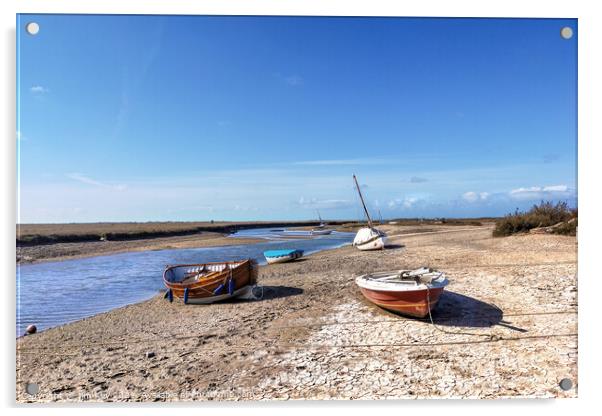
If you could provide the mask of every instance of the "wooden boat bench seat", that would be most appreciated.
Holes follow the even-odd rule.
[[[222,273],[218,271],[213,271],[206,274],[203,274],[203,272],[197,273],[190,276],[184,279],[181,283],[184,284],[188,284],[204,280],[210,279],[217,276],[218,275]]]

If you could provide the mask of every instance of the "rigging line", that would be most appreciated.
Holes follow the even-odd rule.
[[[428,343],[384,343],[362,344],[326,344],[308,343],[254,344],[248,344],[236,346],[223,346],[219,347],[219,351],[226,351],[231,350],[235,351],[253,348],[262,349],[269,351],[284,351],[285,348],[295,348],[301,350],[307,350],[308,348],[321,349],[351,349],[355,348],[359,349],[366,348],[415,348],[445,346],[466,345],[482,344],[498,342],[507,342],[537,340],[567,337],[577,337],[578,333],[566,333],[562,334],[547,334],[518,337],[497,337],[483,340],[438,342]],[[37,354],[43,356],[55,356],[60,355],[71,356],[75,356],[80,354],[66,354],[61,352],[53,353],[25,350],[21,351],[17,350],[18,353],[25,354]],[[210,349],[215,351],[215,346],[207,346],[205,347],[195,347],[195,351],[206,349]],[[124,355],[137,355],[141,352],[128,352],[123,352]],[[173,352],[177,350],[163,349],[162,352]],[[102,344],[96,344],[97,347]]]
[[[480,231],[484,232],[487,231],[491,231],[491,229],[471,228],[465,228],[461,229],[452,229],[448,230],[430,231],[426,231],[413,233],[397,234],[391,235],[391,237],[402,237],[400,236],[408,237],[412,237],[424,235],[443,234],[466,231]]]
[[[569,260],[565,261],[553,262],[531,263],[509,263],[501,264],[503,263],[495,264],[488,264],[466,265],[455,266],[451,265],[445,265],[444,268],[485,268],[489,267],[493,268],[514,267],[519,267],[540,266],[563,265],[577,264],[577,261]]]
[[[418,248],[431,247],[435,246],[440,247],[444,243],[448,242],[452,242],[454,246],[468,249],[472,249],[475,251],[479,250],[472,247],[475,242],[491,240],[490,236],[485,238],[473,239],[469,241],[465,242],[461,242],[456,240],[449,240],[447,241],[443,240],[436,243],[435,242],[428,244],[415,244],[417,245],[412,244],[410,248]],[[391,240],[403,237],[410,234],[406,234],[400,233],[402,234],[389,234],[389,237]],[[424,234],[423,232],[419,234]]]
[[[296,347],[303,348],[308,346],[328,348],[368,347],[420,347],[444,345],[451,345],[470,344],[486,342],[505,341],[531,340],[564,337],[570,337],[577,336],[577,333],[565,333],[563,334],[552,334],[530,335],[519,337],[508,337],[496,336],[495,338],[483,341],[448,341],[429,343],[394,343],[356,344],[334,344],[298,343],[258,344],[260,343],[228,346],[220,346],[218,350],[231,349],[237,350],[242,348],[259,347],[275,348],[282,347]],[[36,353],[45,354],[41,350],[46,349],[43,347],[23,347],[17,348],[17,352],[22,353]],[[107,346],[111,344],[96,343],[94,344],[86,344],[79,346],[91,348]],[[205,348],[215,349],[215,346],[208,345],[206,346],[197,346],[193,348],[197,350]],[[126,342],[121,345],[126,346],[130,344],[142,343],[148,340],[143,340],[140,342]],[[471,333],[457,333],[460,335],[475,335]],[[274,338],[270,340],[265,340],[266,343],[276,341]],[[189,336],[188,338],[195,338],[195,336]],[[489,334],[476,334],[483,335],[489,336]],[[75,344],[70,347],[78,347]],[[456,333],[445,332],[456,335]],[[158,339],[153,341],[159,341]]]
[[[355,321],[318,322],[305,324],[279,326],[271,327],[274,329],[287,329],[317,326],[340,326],[358,324],[369,324],[392,323],[421,322],[429,322],[428,318],[413,318],[399,317],[399,319],[381,320]],[[499,313],[504,317],[538,316],[549,315],[572,314],[577,314],[577,310],[566,310],[568,311],[546,312],[522,313],[507,314],[505,313]],[[480,315],[472,315],[468,318],[495,318],[497,314],[482,314]],[[447,317],[438,315],[436,321],[439,322],[452,321],[457,318],[451,317]]]
[[[569,260],[565,261],[553,262],[531,263],[508,263],[486,264],[460,265],[456,266],[452,265],[448,265],[444,263],[440,263],[442,266],[442,268],[458,269],[471,268],[492,268],[515,267],[521,267],[542,266],[565,265],[577,264],[577,261]]]
[[[482,334],[473,332],[455,331],[447,331],[438,327],[434,322],[431,312],[430,293],[430,289],[428,284],[426,285],[427,293],[427,300],[428,316],[433,327],[439,331],[447,334],[456,335],[465,335],[487,337],[491,340],[496,340],[500,338],[497,334]],[[440,273],[439,277],[444,274]]]
[[[92,347],[102,345],[107,346],[138,343],[151,342],[170,339],[181,340],[205,337],[211,338],[229,335],[247,336],[256,333],[256,331],[250,331],[232,334],[232,332],[226,333],[213,332],[207,333],[183,335],[173,334],[169,334],[165,336],[158,336],[150,338],[106,341],[101,344],[97,343],[91,344],[64,344],[54,347],[28,347],[34,349],[54,349],[74,347]],[[306,328],[317,326],[341,326],[357,324],[371,324],[388,323],[425,322],[429,322],[425,317],[424,319],[400,317],[396,319],[357,321],[343,321],[319,322],[303,324],[276,326],[269,329],[283,329]],[[503,314],[504,317],[557,315],[564,314],[577,314],[578,310],[568,310],[564,311],[541,312],[525,313],[519,313]],[[452,320],[454,318],[448,318],[438,317],[437,322]],[[496,316],[484,314],[477,316],[481,318],[494,317]],[[124,335],[119,335],[114,338],[116,338]]]

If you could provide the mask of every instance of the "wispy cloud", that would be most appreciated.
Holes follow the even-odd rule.
[[[560,154],[554,153],[550,153],[543,156],[543,163],[547,164],[555,162],[559,160],[560,158]]]
[[[179,207],[169,209],[168,212],[172,213],[193,212],[197,212],[197,211],[213,213],[215,211],[215,207],[208,205],[191,205],[187,206]]]
[[[297,87],[303,85],[304,81],[304,80],[301,76],[297,74],[293,74],[285,75],[279,72],[272,73],[279,81],[284,83],[289,86],[293,87]]]
[[[38,94],[39,95],[49,93],[50,91],[49,89],[43,86],[39,85],[35,85],[30,88],[30,92],[34,94]]]
[[[117,134],[122,130],[126,123],[129,114],[130,104],[129,95],[124,86],[124,88],[121,93],[120,99],[120,103],[118,109],[115,120],[115,126],[113,136]]]
[[[298,205],[306,208],[317,209],[335,209],[348,208],[353,204],[350,201],[341,199],[327,199],[321,200],[314,198],[308,199],[301,197],[297,203]]]
[[[235,205],[233,208],[234,211],[252,212],[256,212],[259,211],[259,207],[243,206],[239,205]]]
[[[80,173],[71,173],[66,176],[74,180],[88,185],[121,191],[125,190],[128,186],[121,184],[110,184],[96,180]]]
[[[374,165],[387,164],[392,162],[389,160],[383,159],[361,158],[356,159],[340,159],[318,160],[314,160],[293,162],[292,165],[309,166],[335,166],[358,165]]]
[[[287,84],[294,87],[299,86],[303,84],[303,78],[297,75],[292,75],[290,76],[286,76],[284,79]]]
[[[428,181],[428,179],[420,177],[414,176],[410,178],[410,183],[423,183]]]

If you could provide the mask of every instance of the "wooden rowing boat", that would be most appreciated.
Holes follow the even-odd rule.
[[[355,280],[363,295],[371,302],[383,308],[402,314],[421,318],[425,317],[435,308],[444,289],[450,283],[442,272],[426,268],[414,270],[404,270],[374,273],[360,276]]]
[[[257,263],[251,259],[228,262],[196,264],[186,264],[167,266],[163,274],[164,283],[168,289],[166,296],[171,300],[175,297],[183,299],[184,303],[201,304],[206,304],[240,296],[248,292],[257,281]]]

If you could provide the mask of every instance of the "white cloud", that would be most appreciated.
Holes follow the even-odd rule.
[[[107,188],[116,190],[121,191],[125,190],[128,186],[121,184],[109,184],[102,182],[96,180],[84,175],[80,173],[71,173],[66,176],[76,181],[93,186]]]
[[[39,85],[35,85],[30,88],[30,92],[34,94],[45,94],[49,92],[50,90],[47,88]]]
[[[410,178],[410,183],[423,183],[428,181],[428,179],[420,177],[419,177],[414,176]]]
[[[568,187],[565,185],[555,185],[553,186],[547,186],[543,188],[543,191],[546,192],[566,192],[568,191]]]
[[[465,192],[462,196],[463,199],[471,203],[473,203],[479,201],[483,201],[488,199],[490,195],[490,193],[486,192],[482,192],[478,193],[473,191]]]
[[[404,198],[397,198],[388,202],[388,207],[391,209],[401,208],[408,209],[413,208],[420,200],[420,198],[416,197],[406,197]]]
[[[471,191],[464,193],[462,196],[463,199],[469,202],[475,202],[478,200],[478,196],[476,192]]]
[[[511,190],[509,193],[510,197],[514,199],[526,200],[564,197],[568,197],[573,194],[572,190],[566,185],[552,185],[550,186],[541,186],[523,187]]]

